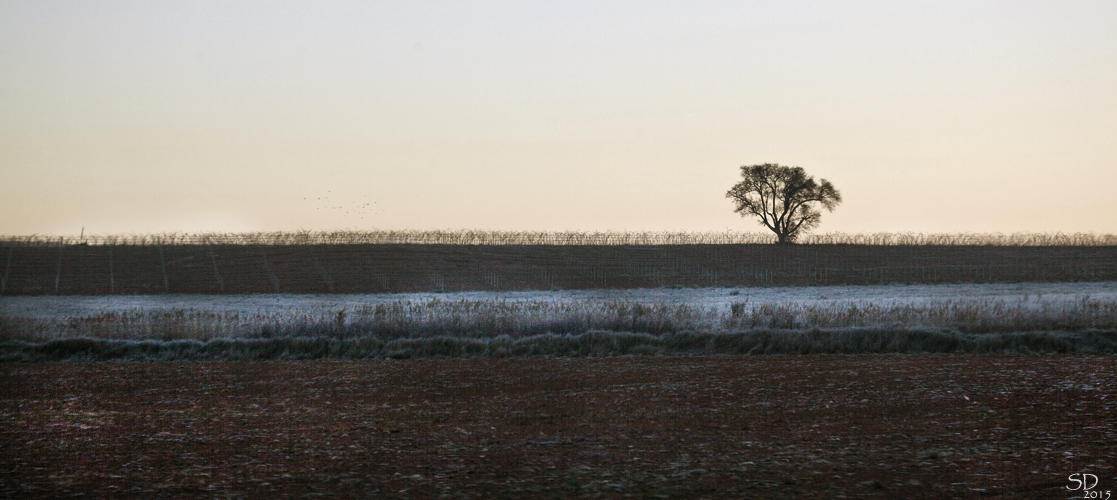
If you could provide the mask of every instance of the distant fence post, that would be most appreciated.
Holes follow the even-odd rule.
[[[6,265],[2,279],[0,279],[0,294],[4,293],[6,289],[6,284],[7,280],[13,253],[14,252],[15,244],[9,247]]]
[[[54,288],[54,293],[58,294],[59,290],[62,259],[63,238],[60,236],[58,246],[58,254],[56,272],[56,278]]]
[[[164,283],[164,287],[165,293],[169,293],[169,281],[166,270],[164,256],[162,246],[160,241],[157,245],[160,261],[163,279]]]
[[[211,261],[216,279],[219,285],[220,289],[223,294],[224,291],[224,284],[223,279],[219,271],[214,252],[212,248],[212,244],[207,241],[207,245],[209,256],[211,257]]]
[[[328,288],[329,293],[334,293],[334,283],[332,277],[328,274],[320,263],[317,250],[317,245],[309,245],[315,266],[320,275],[321,278]]]
[[[280,292],[280,285],[277,277],[273,271],[268,260],[266,253],[266,246],[261,246],[261,252],[266,272],[275,289],[276,294]]]
[[[115,285],[113,265],[113,245],[111,243],[108,247],[109,273],[110,283],[110,294],[114,294],[115,290]]]

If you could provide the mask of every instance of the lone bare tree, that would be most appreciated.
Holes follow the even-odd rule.
[[[793,244],[797,237],[820,224],[821,214],[818,205],[831,211],[842,201],[839,191],[828,181],[823,178],[819,184],[800,167],[790,167],[767,163],[741,167],[742,179],[727,192],[726,197],[733,199],[736,205],[735,211],[744,217],[753,216],[759,217],[762,224],[777,235],[779,244]]]

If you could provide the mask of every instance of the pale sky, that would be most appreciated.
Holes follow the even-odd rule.
[[[0,235],[239,231],[372,229],[637,230],[763,230],[755,221],[738,216],[724,193],[739,179],[739,166],[770,162],[798,166],[835,184],[846,201],[823,219],[818,232],[1117,232],[1117,1],[989,2],[594,1],[204,2],[0,1]]]

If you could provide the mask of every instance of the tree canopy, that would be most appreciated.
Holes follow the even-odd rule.
[[[800,167],[791,167],[767,163],[741,167],[742,180],[736,184],[727,192],[726,197],[732,199],[736,205],[735,211],[744,217],[758,217],[761,223],[777,235],[779,243],[794,243],[797,237],[820,224],[821,216],[820,206],[831,212],[842,200],[839,191],[826,179],[817,182]]]

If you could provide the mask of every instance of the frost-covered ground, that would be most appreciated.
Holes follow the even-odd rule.
[[[838,286],[822,287],[735,287],[499,292],[333,295],[189,295],[0,297],[0,316],[45,319],[86,317],[104,312],[145,311],[188,309],[265,314],[278,313],[334,311],[364,305],[399,302],[425,303],[435,300],[462,301],[627,302],[649,304],[685,304],[717,308],[740,302],[751,306],[767,304],[832,305],[855,304],[872,304],[886,306],[907,304],[918,305],[947,302],[990,301],[1053,305],[1088,298],[1097,301],[1117,301],[1117,282],[1095,282],[1091,283],[1044,283]]]

